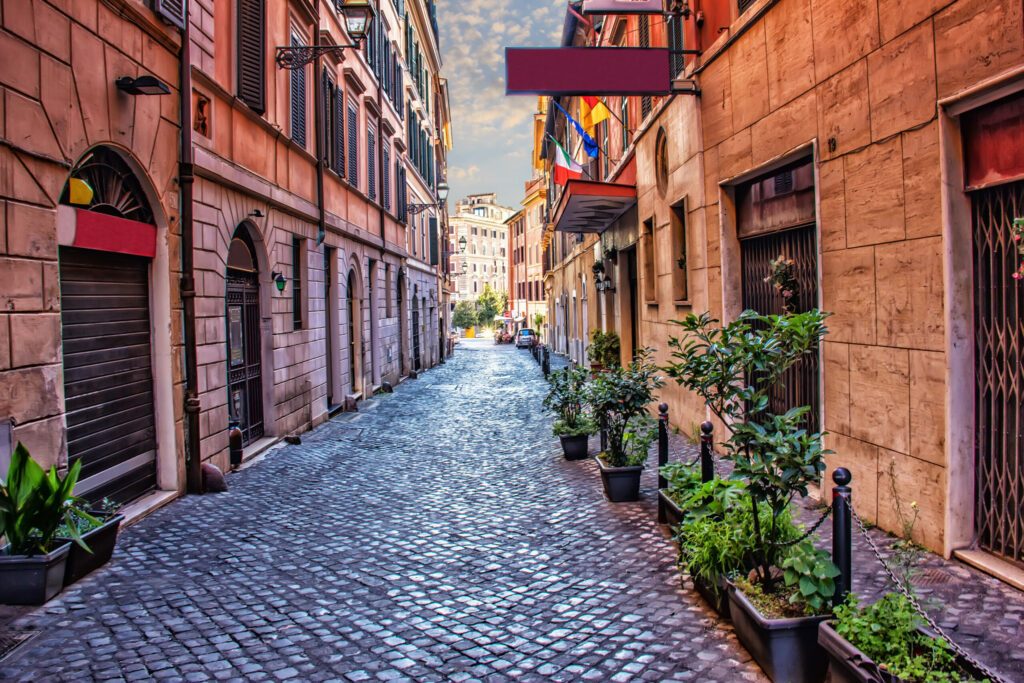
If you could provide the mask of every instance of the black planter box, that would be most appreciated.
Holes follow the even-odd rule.
[[[639,499],[640,478],[643,470],[643,466],[614,467],[607,466],[601,457],[596,457],[599,466],[605,494],[610,502],[624,502],[635,501]]]
[[[827,621],[819,624],[818,641],[827,654],[829,661],[829,679],[831,683],[877,683],[881,681],[885,683],[903,683],[903,679],[897,678],[880,668],[857,648],[835,631]],[[956,662],[967,679],[983,680],[987,677],[980,671],[961,657],[957,657]],[[933,635],[921,630],[924,635]]]
[[[70,543],[71,547],[68,558],[64,578],[64,586],[70,585],[107,563],[111,558],[115,546],[119,528],[124,518],[120,515],[116,515],[108,520],[101,526],[91,530],[82,535],[83,540],[92,552],[87,551],[69,539],[60,539],[61,541]]]
[[[68,543],[61,543],[47,554],[29,556],[19,555],[15,556],[0,554],[0,604],[17,605],[41,605],[55,596],[63,589],[66,564],[70,549]]]
[[[589,436],[584,434],[575,436],[559,436],[564,454],[565,460],[582,460],[588,458],[589,442]]]
[[[731,621],[728,593],[728,581],[723,577],[719,577],[714,585],[707,584],[698,577],[690,575],[695,589],[714,611],[721,617]]]
[[[684,520],[684,513],[669,495],[665,489],[659,489],[659,501],[665,516],[665,523],[671,527],[675,527],[681,524]]]
[[[730,583],[728,589],[729,606],[735,632],[739,640],[772,681],[779,683],[819,683],[824,680],[829,661],[825,652],[818,643],[818,629],[820,624],[831,617],[827,615],[809,617],[770,619],[764,617],[739,589]]]

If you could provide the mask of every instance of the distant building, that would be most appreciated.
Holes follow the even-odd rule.
[[[547,319],[547,305],[545,301],[543,279],[543,243],[547,212],[547,183],[543,173],[543,164],[535,162],[533,177],[525,183],[525,193],[521,210],[509,221],[510,227],[509,234],[510,274],[509,278],[510,308],[514,318],[522,319],[521,326],[533,328],[543,333],[544,325],[537,325],[537,315]],[[535,127],[542,131],[544,126],[546,98],[541,98],[535,118]],[[535,153],[534,158],[542,162]]]
[[[477,298],[487,284],[499,292],[506,292],[508,288],[508,227],[505,222],[515,213],[514,209],[498,204],[495,193],[469,195],[456,204],[454,213],[449,216],[449,245],[452,261],[452,272],[456,283],[455,300],[471,300]],[[461,250],[464,238],[465,250]]]

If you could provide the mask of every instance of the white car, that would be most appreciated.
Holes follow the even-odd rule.
[[[537,340],[537,336],[533,330],[529,328],[523,328],[516,333],[515,342],[516,348],[532,348],[535,344]]]

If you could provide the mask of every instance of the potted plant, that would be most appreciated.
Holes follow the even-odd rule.
[[[647,407],[654,399],[653,391],[663,385],[663,381],[657,374],[658,368],[651,360],[651,351],[643,348],[627,368],[615,367],[599,374],[587,384],[587,401],[607,433],[607,450],[599,454],[597,458],[606,495],[613,502],[633,501],[639,498],[640,476],[648,456],[649,449],[657,435],[657,422],[647,414]]]
[[[769,316],[746,310],[733,322],[720,327],[707,313],[677,321],[687,336],[669,340],[673,361],[665,371],[683,386],[703,397],[710,409],[727,425],[730,434],[724,445],[726,457],[734,462],[733,477],[745,482],[744,504],[751,509],[751,533],[745,540],[753,566],[749,575],[729,583],[730,612],[739,639],[773,681],[821,681],[828,661],[817,643],[817,625],[827,617],[838,569],[808,541],[794,546],[785,544],[790,504],[797,495],[806,496],[810,485],[817,483],[825,467],[820,434],[810,434],[803,426],[808,407],[794,407],[779,416],[769,409],[771,389],[779,385],[785,372],[805,355],[815,352],[826,331],[824,322],[828,314],[814,311]]]
[[[591,332],[591,340],[587,350],[588,358],[591,362],[591,369],[596,373],[611,368],[621,367],[621,344],[619,336],[614,332],[605,332],[596,329]]]
[[[61,591],[70,544],[54,540],[61,523],[70,523],[69,534],[75,543],[88,549],[73,523],[72,505],[76,502],[73,491],[81,469],[81,462],[77,460],[65,477],[61,478],[53,466],[48,472],[32,459],[25,447],[19,443],[12,455],[6,480],[0,483],[0,536],[6,537],[7,545],[0,550],[0,604],[42,604]]]
[[[597,431],[597,427],[589,413],[584,394],[584,389],[588,379],[588,373],[584,368],[577,366],[569,366],[551,373],[549,378],[550,390],[544,401],[545,407],[554,410],[558,416],[553,428],[554,434],[560,438],[564,456],[568,460],[580,460],[588,457],[588,436]]]
[[[70,585],[107,563],[112,557],[119,529],[124,517],[116,513],[120,504],[105,498],[100,504],[87,510],[78,505],[73,507],[73,521],[64,521],[56,533],[58,541],[72,542],[73,538],[69,524],[75,524],[78,534],[88,549],[75,543],[71,543],[64,576],[64,586]]]
[[[675,528],[684,521],[684,512],[683,507],[693,492],[701,487],[701,475],[699,467],[694,464],[676,461],[663,465],[660,469],[660,473],[666,482],[666,488],[659,490],[660,503],[665,513],[666,521],[670,527]]]

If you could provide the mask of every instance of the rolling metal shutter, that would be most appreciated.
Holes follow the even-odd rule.
[[[63,247],[60,251],[60,273],[65,401],[69,461],[82,460],[82,472],[76,493],[94,500],[106,497],[121,501],[131,500],[156,486],[156,450],[151,362],[148,275],[149,259]]]

